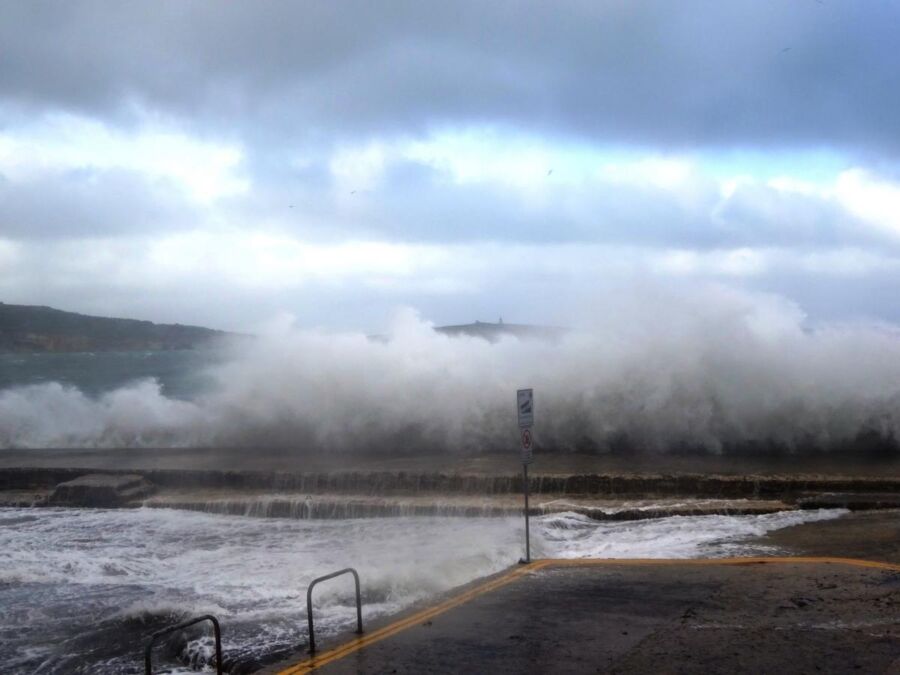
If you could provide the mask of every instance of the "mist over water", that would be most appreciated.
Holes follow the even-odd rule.
[[[893,326],[854,324],[811,325],[797,306],[779,297],[714,287],[662,291],[632,291],[607,297],[573,316],[572,327],[557,343],[505,338],[495,344],[473,337],[451,338],[437,333],[411,310],[399,311],[391,322],[388,341],[371,340],[362,334],[282,330],[233,347],[224,362],[198,366],[209,385],[192,396],[177,398],[164,392],[158,379],[142,378],[99,394],[54,381],[0,389],[0,447],[284,445],[338,452],[347,450],[480,452],[515,445],[513,390],[526,386],[535,387],[538,446],[567,451],[778,451],[835,450],[866,443],[892,451],[900,422],[900,330]]]

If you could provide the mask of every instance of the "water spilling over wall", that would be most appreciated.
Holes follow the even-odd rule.
[[[252,471],[170,470],[132,470],[161,489],[201,493],[205,490],[250,491],[269,494],[288,492],[298,499],[318,494],[384,497],[396,495],[428,496],[432,501],[453,495],[496,497],[519,495],[524,491],[522,475],[475,475],[413,472],[323,472],[299,473]],[[781,475],[650,474],[596,474],[550,475],[535,474],[529,477],[530,493],[537,495],[566,495],[602,498],[644,498],[681,497],[731,499],[771,499],[794,500],[810,493],[900,493],[900,476],[868,477]],[[74,480],[89,472],[83,469],[69,468],[0,468],[0,491],[25,493],[29,491],[49,492],[61,483]],[[129,474],[133,471],[106,471],[115,475]]]

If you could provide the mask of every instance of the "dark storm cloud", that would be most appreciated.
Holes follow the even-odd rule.
[[[289,131],[297,141],[327,140],[339,135],[410,133],[440,124],[505,124],[544,133],[671,147],[702,145],[828,145],[848,149],[898,151],[900,94],[894,47],[900,4],[885,2],[750,0],[731,2],[658,2],[481,3],[268,2],[264,3],[175,2],[161,3],[52,2],[4,3],[0,9],[0,96],[9,110],[66,109],[127,122],[134,105],[175,115],[204,127],[215,123],[250,138],[280,137]]]

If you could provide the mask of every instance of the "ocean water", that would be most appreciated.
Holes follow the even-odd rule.
[[[523,525],[519,518],[405,518],[326,520],[261,519],[171,510],[87,510],[61,509],[0,509],[0,662],[4,673],[141,673],[143,645],[151,632],[195,614],[213,613],[221,620],[226,664],[248,666],[306,642],[305,590],[314,577],[353,565],[361,575],[364,621],[390,614],[513,564],[522,553]],[[701,557],[774,552],[749,543],[748,539],[778,528],[843,515],[839,509],[754,516],[677,517],[631,522],[597,522],[571,512],[533,519],[533,557]],[[350,577],[332,580],[316,589],[317,636],[324,647],[337,632],[352,628],[355,611]],[[200,629],[160,648],[154,659],[174,672],[188,672],[187,664],[202,665],[212,653],[212,642]]]
[[[96,397],[143,380],[153,380],[159,384],[161,394],[170,398],[189,400],[211,390],[215,383],[207,371],[227,358],[224,351],[208,349],[198,350],[74,353],[0,353],[0,390],[57,383],[65,387],[73,388],[91,397]]]
[[[197,350],[79,353],[0,353],[0,451],[5,448],[84,447],[131,447],[135,446],[176,447],[208,444],[212,437],[202,431],[204,424],[196,402],[223,389],[216,372],[235,357],[224,343],[220,348]]]

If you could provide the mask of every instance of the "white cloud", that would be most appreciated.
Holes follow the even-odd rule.
[[[203,276],[226,280],[228,284],[261,290],[277,290],[301,288],[310,283],[347,284],[385,288],[400,286],[407,281],[428,276],[433,270],[443,270],[451,265],[452,252],[440,246],[368,241],[346,241],[335,243],[311,243],[283,234],[235,231],[225,232],[196,231],[167,237],[154,242],[149,247],[145,261],[148,267],[169,278]],[[458,283],[456,290],[465,287],[466,283]]]
[[[199,140],[158,124],[148,124],[127,133],[81,118],[57,115],[0,135],[0,169],[12,182],[63,168],[128,168],[152,179],[177,184],[195,200],[207,204],[179,230],[129,231],[115,239],[99,237],[27,244],[0,244],[1,291],[25,300],[21,289],[57,289],[60,295],[135,293],[149,289],[161,299],[178,295],[180,304],[203,304],[205,294],[250,298],[297,297],[323,288],[359,303],[414,302],[408,298],[460,297],[491,299],[525,283],[552,313],[551,296],[563,296],[620,278],[707,279],[761,285],[780,276],[801,274],[814,278],[871,278],[898,273],[898,263],[884,237],[872,237],[872,231],[900,234],[900,186],[871,172],[855,168],[818,181],[799,170],[768,177],[715,163],[715,157],[581,146],[483,129],[441,132],[422,138],[375,138],[356,145],[339,145],[328,155],[295,156],[293,170],[327,167],[333,182],[330,190],[315,181],[297,188],[314,207],[255,209],[253,204],[282,198],[277,188],[254,190],[247,200],[216,200],[250,191],[241,150],[236,146]],[[407,208],[437,194],[450,215],[439,223],[453,222],[456,194],[469,200],[460,211],[473,226],[458,238],[423,238],[429,210]],[[404,172],[390,173],[392,168],[434,169],[432,193],[404,189]],[[872,225],[862,240],[849,231],[857,217]],[[322,305],[317,311],[326,323],[333,308]],[[842,230],[842,206],[851,214]],[[348,193],[372,191],[369,200]]]
[[[609,182],[640,186],[650,186],[660,189],[674,191],[688,187],[691,182],[697,180],[695,166],[691,161],[681,158],[650,156],[629,161],[608,163],[601,166],[597,173],[598,177],[603,180]]]
[[[18,251],[21,245],[11,241],[0,239],[0,269],[9,269],[19,254]]]
[[[664,251],[655,254],[651,253],[648,258],[652,267],[666,274],[682,276],[713,276],[736,277],[759,275],[767,271],[769,264],[769,255],[768,251],[741,247],[743,248],[706,251],[700,251],[679,249]]]
[[[62,170],[91,170],[124,169],[146,175],[149,179],[175,182],[195,201],[209,203],[219,198],[243,194],[249,189],[250,181],[242,172],[243,152],[237,145],[194,138],[176,129],[154,123],[148,123],[133,131],[117,130],[92,119],[66,114],[53,114],[44,117],[26,127],[13,128],[0,135],[0,171],[12,180],[32,178],[37,174]]]
[[[687,158],[604,148],[595,146],[565,144],[513,133],[503,134],[492,130],[470,129],[436,134],[426,139],[402,142],[394,156],[424,164],[445,173],[456,183],[494,183],[523,190],[548,189],[566,184],[577,185],[600,182],[645,186],[675,191],[698,179],[694,162]]]
[[[462,132],[445,132],[426,139],[403,143],[398,154],[407,160],[423,164],[445,173],[456,183],[493,183],[521,189],[529,189],[546,184],[549,172],[557,171],[557,178],[564,176],[571,180],[574,175],[573,171],[579,168],[579,157],[571,149],[558,147],[526,138],[513,136],[504,136],[486,130],[470,130]]]
[[[827,197],[829,193],[827,189],[823,189],[822,185],[793,176],[785,175],[781,175],[770,179],[765,183],[770,187],[781,192],[790,193],[813,197]]]
[[[870,172],[859,168],[855,168],[841,173],[834,186],[834,193],[839,202],[850,212],[869,222],[877,228],[894,236],[900,236],[900,184],[875,176]]]
[[[831,250],[816,251],[789,256],[782,252],[781,256],[784,266],[792,265],[810,275],[817,276],[846,277],[863,277],[888,272],[900,271],[900,259],[857,248],[842,248]]]
[[[389,159],[396,155],[396,149],[383,142],[371,142],[365,145],[356,147],[346,146],[339,149],[334,153],[329,163],[329,169],[336,182],[339,193],[346,193],[354,191],[367,191],[375,188],[383,175]]]

